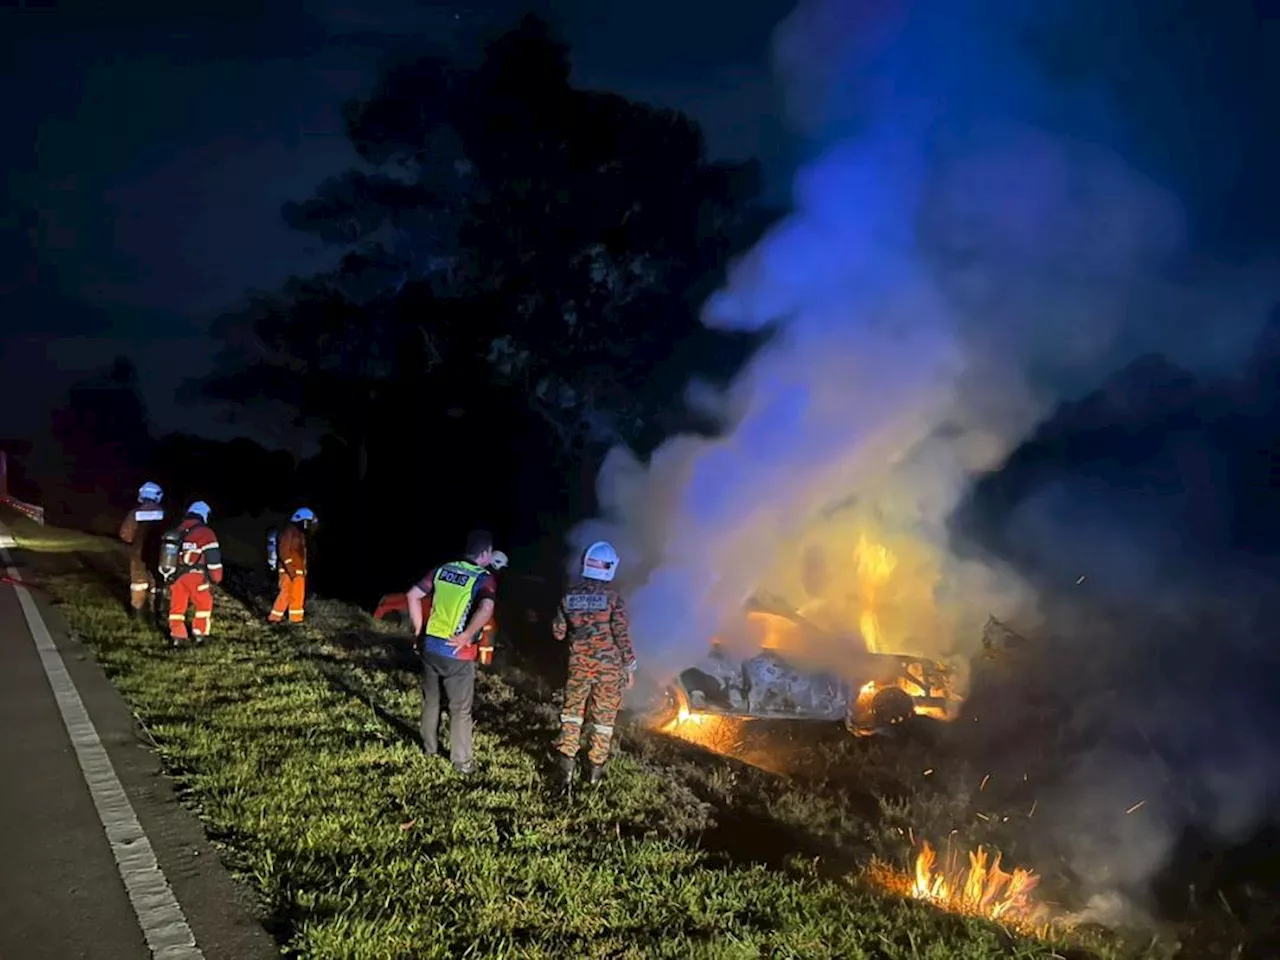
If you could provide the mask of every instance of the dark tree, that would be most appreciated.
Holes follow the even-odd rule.
[[[145,408],[138,394],[137,370],[128,358],[118,357],[108,370],[74,385],[69,391],[65,405],[53,412],[52,427],[53,448],[43,450],[38,456],[37,470],[42,476],[42,486],[50,494],[55,515],[106,529],[119,520],[113,514],[132,500],[132,492],[144,478],[140,476],[150,457],[152,444]]]
[[[478,67],[466,69],[433,57],[391,64],[370,97],[346,107],[349,137],[370,170],[352,170],[324,184],[312,199],[285,207],[287,222],[345,250],[338,268],[255,301],[217,324],[226,348],[207,394],[257,408],[260,414],[293,427],[320,426],[329,436],[322,456],[330,482],[367,511],[351,523],[367,531],[379,521],[370,504],[419,502],[459,485],[503,515],[481,518],[502,528],[546,529],[537,513],[587,510],[595,469],[604,450],[618,441],[643,449],[667,432],[690,424],[674,397],[694,372],[728,377],[751,349],[752,341],[706,332],[696,313],[732,255],[755,240],[770,218],[754,204],[760,186],[757,166],[708,163],[700,130],[686,116],[571,86],[568,51],[538,18],[529,17],[487,46]]]

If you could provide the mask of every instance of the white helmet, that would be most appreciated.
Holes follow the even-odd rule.
[[[163,492],[161,487],[154,482],[148,481],[141,486],[138,491],[138,498],[139,502],[161,502],[163,498]]]
[[[304,507],[299,509],[292,515],[290,519],[292,523],[309,522],[316,522],[316,517],[313,511]]]
[[[492,552],[492,558],[489,565],[492,570],[502,570],[508,566],[509,560],[507,556],[504,552],[496,550]]]
[[[186,512],[200,517],[202,522],[207,523],[211,512],[210,506],[205,501],[195,501],[188,507]]]
[[[583,577],[603,581],[613,581],[618,563],[618,555],[614,547],[606,541],[598,541],[589,546],[585,552],[583,560]]]

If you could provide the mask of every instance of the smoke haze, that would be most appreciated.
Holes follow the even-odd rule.
[[[1104,488],[1050,487],[1021,506],[1005,531],[1041,569],[1036,585],[968,543],[961,557],[947,524],[977,474],[996,468],[1055,408],[1089,392],[1138,357],[1155,352],[1199,376],[1233,375],[1254,344],[1278,293],[1272,263],[1215,259],[1200,240],[1195,199],[1145,173],[1137,161],[1179,148],[1156,124],[1138,129],[1108,96],[1107,65],[1129,63],[1126,103],[1173,96],[1164,79],[1195,71],[1194,62],[1158,70],[1132,13],[1106,22],[1096,4],[877,0],[803,0],[775,36],[775,65],[794,123],[810,142],[812,159],[796,178],[792,211],[736,267],[703,312],[710,328],[772,331],[771,338],[723,397],[692,384],[689,401],[724,417],[718,438],[673,437],[644,464],[625,448],[611,451],[597,480],[601,516],[575,531],[574,547],[605,537],[617,545],[641,664],[661,676],[697,662],[712,636],[739,637],[742,605],[758,589],[781,596],[839,638],[806,659],[834,669],[865,648],[946,657],[972,653],[988,614],[1025,623],[1046,617],[1069,635],[1079,612],[1043,591],[1044,582],[1068,584],[1088,568],[1110,587],[1108,602],[1142,597],[1150,616],[1127,632],[1080,628],[1095,644],[1060,654],[1066,671],[1109,644],[1127,649],[1131,659],[1110,676],[1107,694],[1160,653],[1157,644],[1187,641],[1194,582],[1158,510]],[[1065,775],[1065,804],[1053,830],[1069,844],[1076,873],[1099,884],[1148,878],[1168,856],[1178,824],[1195,814],[1233,837],[1256,824],[1275,785],[1275,751],[1237,730],[1216,754],[1187,717],[1200,695],[1205,728],[1235,724],[1242,708],[1217,712],[1206,690],[1170,679],[1167,692],[1130,706],[1131,723],[1163,746],[1111,742],[1086,753]],[[1112,817],[1171,774],[1198,782],[1199,813],[1151,802],[1146,819]],[[1051,39],[1090,33],[1090,23],[1113,26],[1095,69],[1082,51],[1052,71]],[[1239,644],[1256,644],[1254,627],[1240,627]],[[1199,198],[1223,196],[1222,184],[1209,183]],[[862,618],[871,598],[879,612],[875,623]]]
[[[1095,138],[1118,124],[1089,84],[1055,88],[1030,54],[1036,32],[1057,24],[1052,4],[806,0],[776,31],[776,66],[795,122],[814,146],[814,158],[796,178],[793,211],[732,271],[726,286],[705,306],[704,321],[711,328],[773,330],[775,335],[723,399],[727,429],[719,439],[673,438],[643,466],[627,450],[613,450],[598,479],[602,519],[579,530],[579,545],[603,535],[620,547],[639,648],[651,668],[675,670],[695,660],[759,587],[781,595],[824,626],[869,640],[857,619],[862,600],[850,574],[870,548],[887,547],[895,562],[878,595],[880,648],[943,656],[970,648],[986,615],[1032,614],[1036,600],[1016,576],[991,564],[958,563],[947,544],[946,522],[974,473],[996,466],[1059,402],[1096,387],[1104,377],[1144,352],[1159,351],[1196,370],[1230,369],[1257,335],[1274,295],[1255,270],[1214,268],[1193,256],[1182,203]]]

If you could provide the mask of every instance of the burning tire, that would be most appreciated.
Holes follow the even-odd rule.
[[[658,728],[662,728],[678,720],[682,715],[687,717],[689,710],[689,700],[678,684],[671,684],[664,687],[660,696],[646,712],[648,724]]]
[[[887,687],[878,691],[872,700],[870,710],[872,722],[876,726],[888,726],[902,723],[914,716],[915,706],[909,694],[897,687]]]

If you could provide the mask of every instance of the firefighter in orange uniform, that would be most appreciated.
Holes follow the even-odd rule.
[[[559,770],[566,786],[572,783],[584,725],[589,725],[591,732],[587,755],[589,765],[588,778],[593,787],[601,782],[610,753],[614,726],[625,692],[633,684],[636,662],[631,644],[626,606],[621,594],[610,585],[616,573],[619,555],[609,542],[598,541],[585,550],[581,579],[566,590],[552,621],[552,633],[557,640],[569,639],[570,647],[567,682],[563,698],[560,733],[556,743]]]
[[[308,565],[308,537],[317,521],[314,512],[304,507],[296,511],[279,536],[277,544],[277,564],[279,592],[268,618],[270,623],[282,623],[287,612],[289,623],[303,623],[305,609],[305,588]]]
[[[212,586],[223,582],[223,568],[218,539],[207,523],[211,510],[207,503],[197,500],[188,507],[185,518],[177,528],[166,535],[162,548],[162,572],[173,577],[170,593],[169,629],[172,642],[176,645],[188,638],[186,615],[189,604],[195,610],[190,632],[198,643],[210,635],[213,606]]]
[[[149,606],[154,617],[155,611],[156,580],[153,571],[158,563],[159,543],[165,514],[162,506],[163,492],[158,484],[148,481],[138,489],[138,505],[129,511],[119,528],[119,537],[129,548],[130,588],[130,608],[135,618],[142,618]]]

